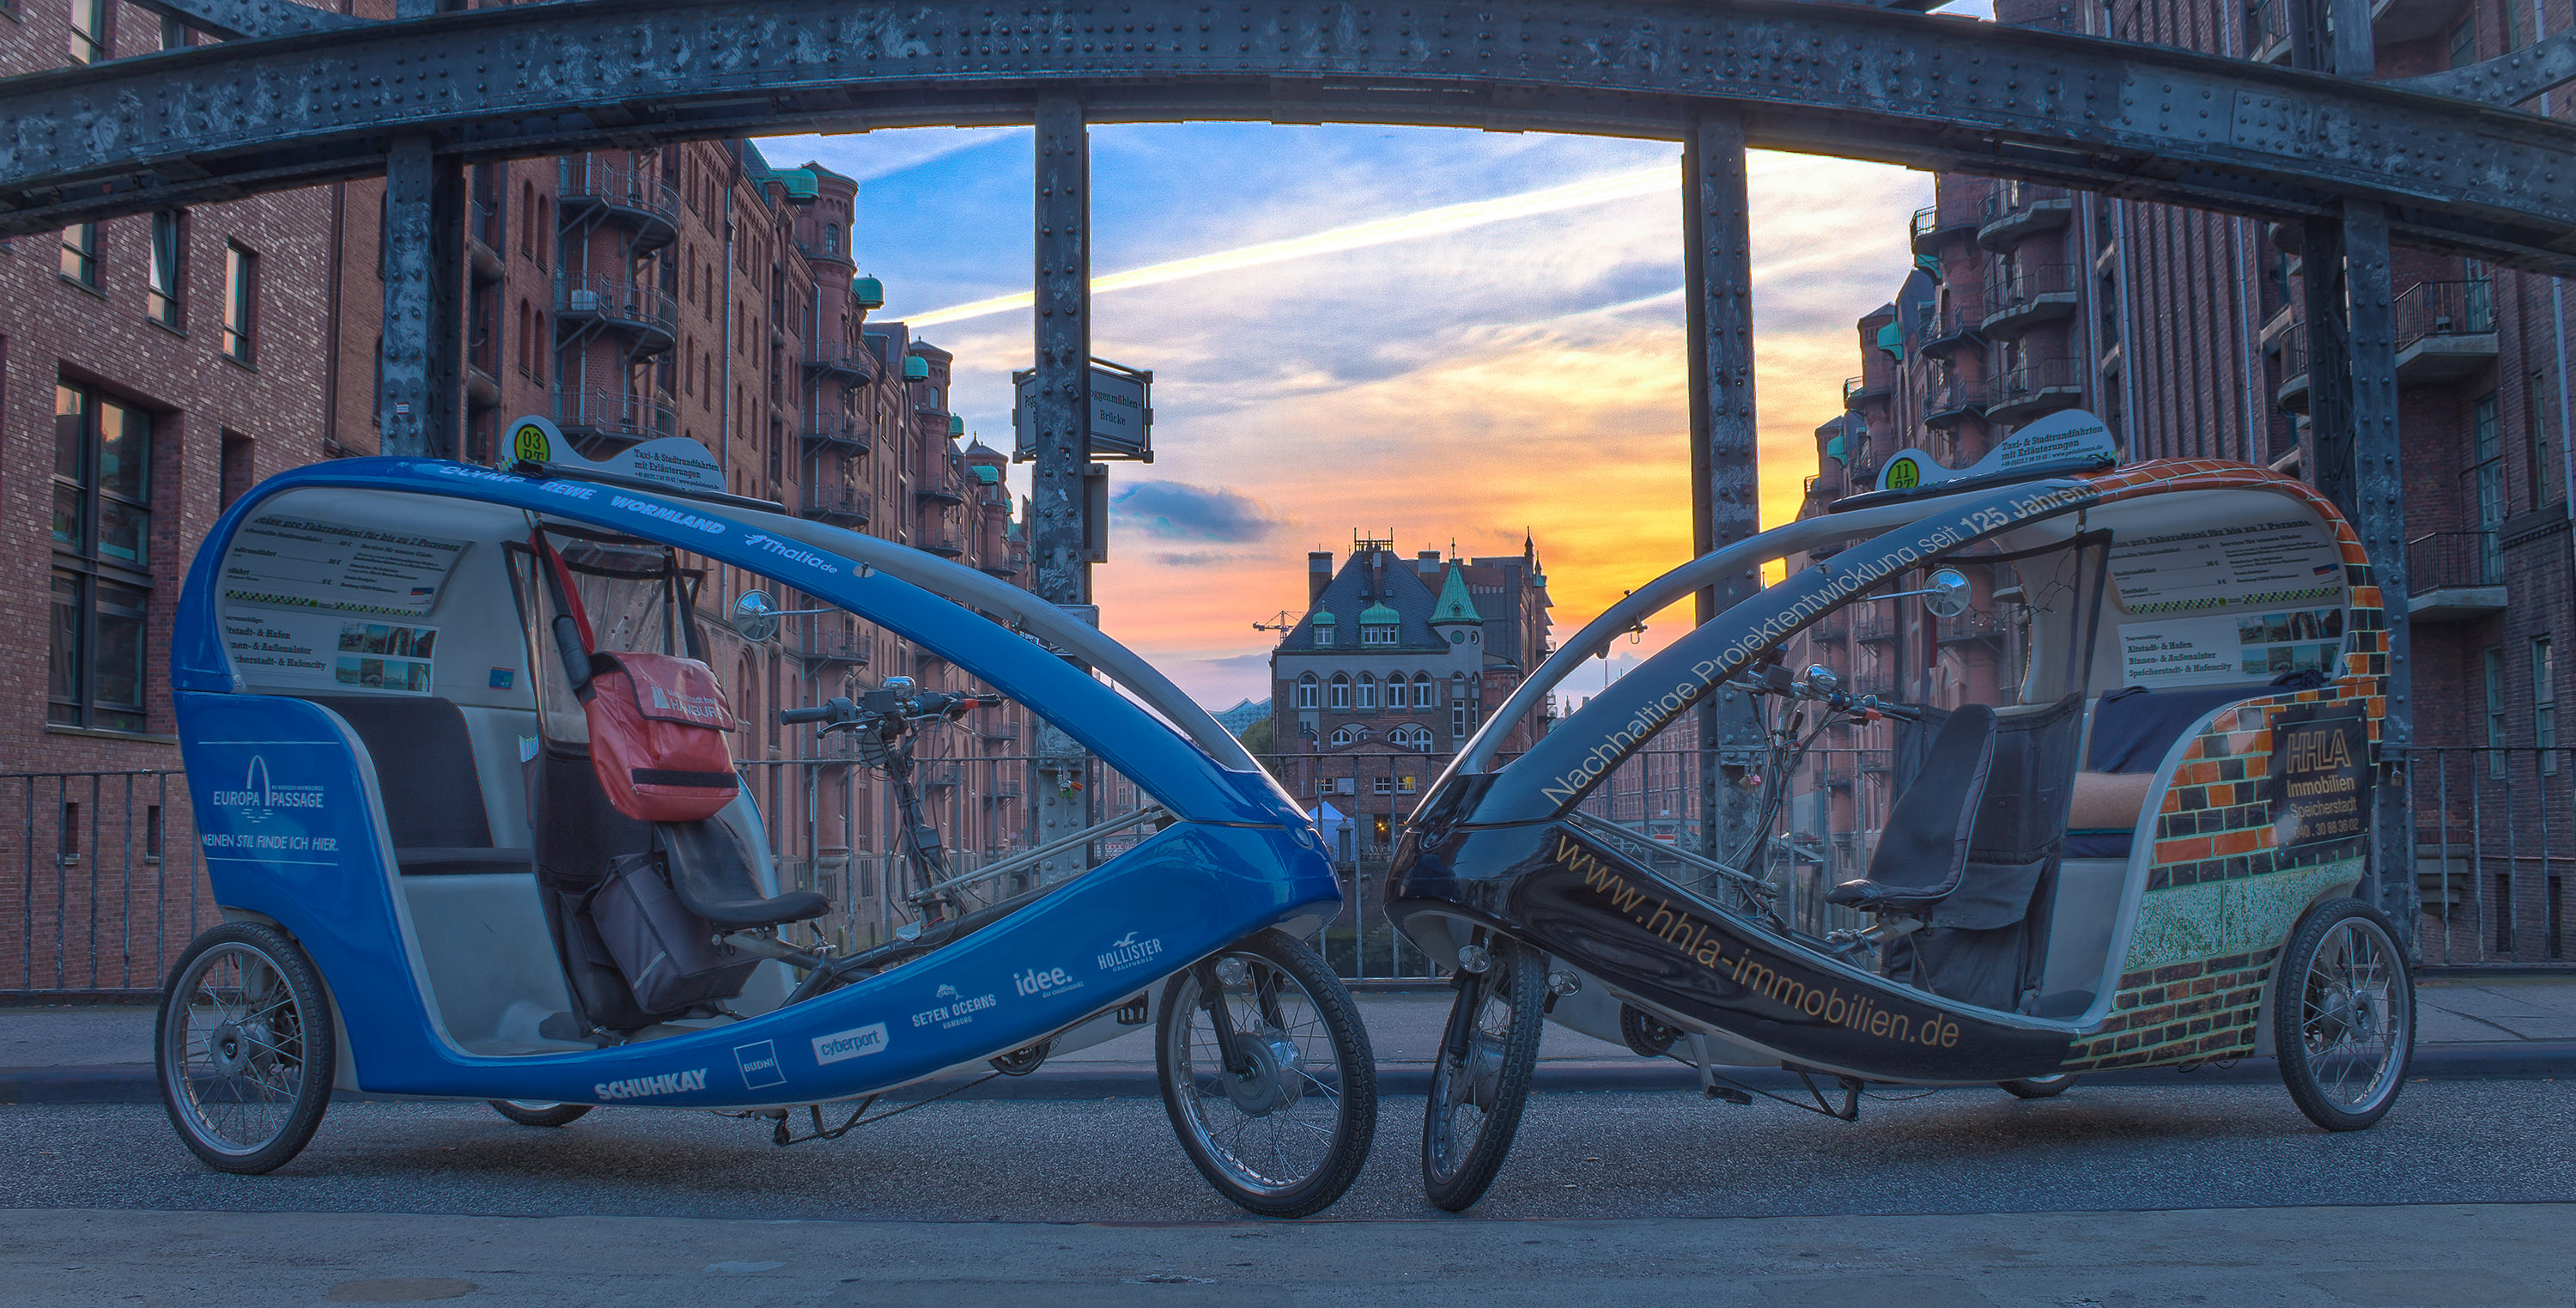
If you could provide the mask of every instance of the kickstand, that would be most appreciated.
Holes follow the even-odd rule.
[[[1837,1076],[1836,1080],[1844,1091],[1844,1101],[1839,1111],[1833,1108],[1807,1069],[1784,1064],[1787,1069],[1796,1072],[1814,1099],[1818,1113],[1848,1122],[1857,1120],[1859,1099],[1864,1083],[1859,1079],[1847,1076]]]
[[[1704,1098],[1717,1099],[1743,1106],[1749,1106],[1752,1101],[1751,1095],[1742,1089],[1718,1083],[1705,1037],[1697,1033],[1690,1033],[1688,1037],[1701,1082],[1701,1090]]]

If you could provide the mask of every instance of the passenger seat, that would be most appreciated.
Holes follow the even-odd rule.
[[[529,848],[495,848],[467,724],[456,704],[443,698],[386,695],[378,696],[309,696],[309,700],[340,715],[364,742],[373,760],[396,860],[402,874],[415,876],[532,872],[534,856]]]

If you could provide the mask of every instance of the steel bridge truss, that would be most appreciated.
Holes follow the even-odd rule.
[[[2392,242],[2563,276],[2576,271],[2576,127],[2510,107],[2576,77],[2576,31],[2498,60],[2400,83],[2371,81],[2369,0],[2291,0],[2292,69],[2162,47],[1907,12],[1934,0],[1880,7],[1789,0],[924,0],[571,0],[439,13],[455,0],[399,0],[394,21],[358,20],[285,0],[136,0],[225,41],[0,82],[0,236],[373,174],[388,178],[384,356],[378,407],[387,452],[454,452],[463,163],[702,138],[925,125],[1035,124],[1037,452],[1031,560],[1046,598],[1088,612],[1079,483],[1087,467],[1089,124],[1210,119],[1304,123],[1346,121],[1621,135],[1682,141],[1696,540],[1704,552],[1756,529],[1750,275],[1743,149],[1770,148],[2057,184],[2123,199],[2206,208],[2295,224],[2307,259],[2320,482],[2357,524],[2387,594],[2406,594],[2388,272]],[[2391,855],[2380,888],[2392,908],[2413,897],[2403,769],[2411,738],[2402,607],[2390,610],[2392,688],[2376,831]],[[1755,741],[1748,712],[1721,701],[1699,715],[1704,783],[1718,787]],[[1711,791],[1705,853],[1740,845],[1744,808]],[[1749,572],[1700,597],[1703,618],[1756,584]],[[1047,815],[1049,830],[1082,825],[1071,810]]]

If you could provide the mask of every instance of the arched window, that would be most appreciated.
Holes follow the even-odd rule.
[[[1376,708],[1377,683],[1371,674],[1363,672],[1359,677],[1357,685],[1357,708],[1362,711],[1370,711]]]
[[[540,385],[547,384],[547,360],[551,352],[546,316],[541,310],[533,314],[533,332],[531,338],[531,348],[534,364],[532,375],[535,382]]]
[[[524,297],[519,303],[517,317],[517,339],[516,361],[519,372],[524,375],[530,371],[531,307]]]
[[[1346,675],[1337,673],[1331,684],[1330,707],[1336,710],[1348,710],[1350,706],[1350,685]]]
[[[533,181],[523,181],[520,211],[520,251],[524,257],[534,258],[534,233],[537,214],[536,196]]]
[[[1353,734],[1351,728],[1345,727],[1334,730],[1330,739],[1334,746],[1346,746],[1353,743]]]
[[[1427,672],[1418,672],[1414,679],[1415,699],[1415,707],[1427,709],[1436,707],[1436,693],[1434,684]]]
[[[1295,707],[1299,709],[1314,709],[1318,707],[1319,683],[1315,675],[1310,672],[1301,675],[1296,687],[1295,696]]]

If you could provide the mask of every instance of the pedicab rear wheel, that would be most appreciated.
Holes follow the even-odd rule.
[[[545,1128],[559,1128],[581,1118],[591,1111],[593,1106],[546,1101],[504,1100],[489,1100],[491,1108],[507,1119],[522,1126]]]
[[[281,930],[259,923],[232,921],[201,934],[181,956],[163,993],[155,1032],[156,1071],[163,1103],[183,1142],[207,1165],[233,1174],[264,1174],[289,1161],[310,1141],[327,1106],[336,1072],[336,1035],[319,974],[299,946]]]
[[[1439,1208],[1457,1213],[1473,1205],[1492,1183],[1509,1151],[1527,1100],[1544,1021],[1546,978],[1542,955],[1527,947],[1504,940],[1491,949],[1485,972],[1464,975],[1433,1066],[1422,1144],[1422,1173],[1427,1197]]]
[[[1312,1215],[1337,1201],[1357,1177],[1373,1141],[1377,1110],[1374,1059],[1364,1027],[1346,988],[1312,947],[1265,929],[1174,975],[1167,984],[1157,1028],[1157,1059],[1163,1100],[1173,1127],[1194,1165],[1224,1197],[1254,1214],[1285,1219]],[[1229,1070],[1219,1043],[1203,978],[1212,978],[1244,1065]]]
[[[2414,993],[2406,959],[2384,914],[2357,899],[2343,898],[2320,905],[2299,926],[2277,960],[2273,1001],[2274,1044],[2284,1082],[2295,1103],[2310,1120],[2329,1131],[2365,1130],[2386,1114],[2401,1090],[2411,1059],[2416,1014]]]
[[[2045,1076],[2012,1079],[1996,1082],[1999,1087],[2015,1097],[2028,1100],[2054,1097],[2063,1093],[2081,1079],[2077,1073],[2058,1073]]]

